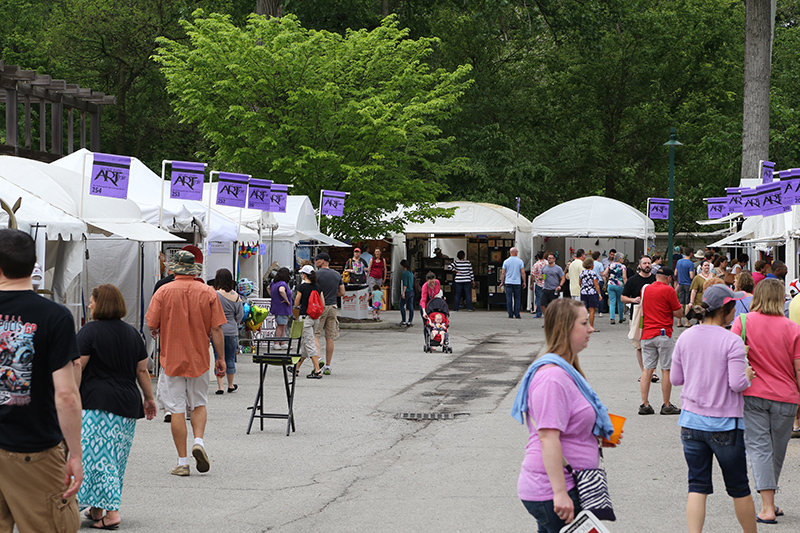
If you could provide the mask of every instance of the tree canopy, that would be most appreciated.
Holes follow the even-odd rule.
[[[315,197],[321,189],[350,191],[344,218],[332,222],[337,234],[354,237],[379,235],[400,228],[408,217],[430,216],[430,206],[446,189],[441,178],[461,166],[459,158],[441,159],[436,156],[454,139],[443,135],[439,124],[456,112],[458,99],[468,87],[469,66],[458,66],[451,71],[432,67],[425,61],[437,40],[432,38],[410,39],[394,18],[388,18],[375,30],[348,31],[345,35],[303,28],[292,14],[276,20],[252,15],[244,27],[234,25],[228,16],[196,12],[193,21],[183,21],[189,40],[186,44],[161,37],[155,59],[161,64],[179,116],[196,126],[211,144],[217,166],[295,185],[294,193]],[[397,205],[415,205],[414,209],[397,213]]]

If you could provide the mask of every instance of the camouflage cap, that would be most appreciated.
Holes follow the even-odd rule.
[[[188,275],[195,276],[201,273],[203,267],[199,264],[195,263],[195,256],[190,251],[180,250],[173,255],[173,261],[166,263],[167,268],[172,271],[177,275]]]

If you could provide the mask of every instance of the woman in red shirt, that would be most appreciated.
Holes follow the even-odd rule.
[[[382,252],[380,248],[375,248],[373,256],[368,265],[368,275],[367,284],[370,289],[370,294],[373,286],[377,284],[383,287],[387,276],[387,269],[386,262],[382,257]]]

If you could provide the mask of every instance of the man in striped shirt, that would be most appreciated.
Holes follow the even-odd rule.
[[[455,272],[455,294],[454,307],[455,311],[459,310],[461,304],[462,292],[466,303],[466,307],[469,312],[474,311],[472,303],[472,297],[471,292],[474,285],[474,276],[471,263],[465,259],[465,252],[462,250],[457,253],[457,258],[447,267],[451,270]]]

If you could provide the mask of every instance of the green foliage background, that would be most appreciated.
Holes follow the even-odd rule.
[[[423,38],[432,51],[424,59],[433,71],[463,72],[462,65],[472,68],[463,81],[470,83],[451,110],[437,115],[431,124],[442,131],[437,139],[453,139],[439,144],[412,178],[424,181],[438,200],[462,199],[491,202],[514,207],[514,197],[522,196],[522,213],[531,218],[562,201],[591,194],[613,197],[643,209],[648,196],[667,196],[668,128],[676,126],[681,143],[676,160],[676,230],[694,229],[693,221],[705,215],[702,199],[738,182],[741,154],[744,3],[738,0],[388,0],[389,9],[412,43]],[[156,170],[162,159],[229,158],[234,156],[214,143],[212,134],[175,112],[175,95],[168,95],[166,79],[153,59],[159,36],[184,46],[194,9],[230,15],[232,23],[244,29],[255,1],[226,0],[190,2],[185,0],[0,0],[0,11],[6,20],[0,27],[0,59],[115,95],[120,101],[103,115],[103,150],[137,156]],[[800,69],[795,59],[800,51],[797,0],[781,0],[778,5],[773,53],[770,155],[779,168],[800,167],[800,93],[796,90]],[[381,0],[285,0],[282,7],[304,28],[338,33],[344,40],[348,29],[372,31],[382,26]],[[347,170],[348,179],[373,180],[379,191],[393,177],[374,174],[373,163]],[[289,161],[272,161],[263,171],[291,174]],[[257,141],[249,138],[245,151],[257,148]],[[391,193],[380,201],[392,202]]]

